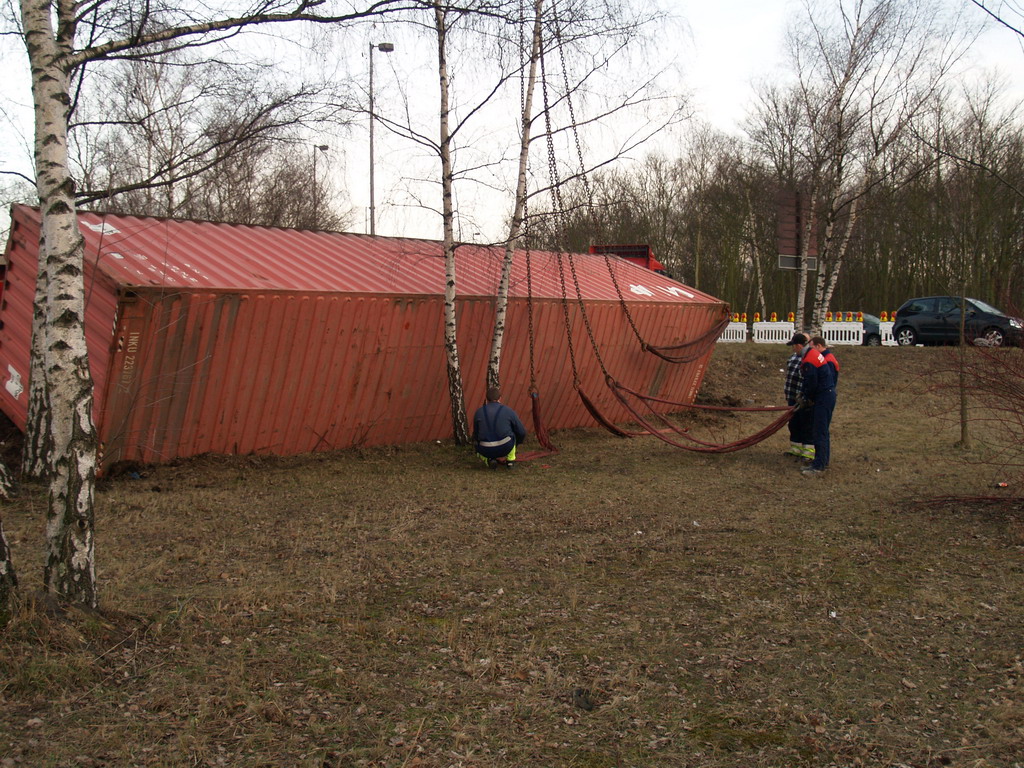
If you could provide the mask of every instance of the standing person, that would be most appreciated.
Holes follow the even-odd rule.
[[[798,331],[786,344],[794,349],[792,354],[787,361],[784,389],[784,395],[789,406],[801,405],[803,401],[801,388],[802,378],[800,368],[808,341],[808,336]],[[792,416],[788,426],[791,440],[790,448],[784,453],[799,458],[814,459],[814,451],[811,423],[812,413],[810,407],[801,407]]]
[[[516,456],[516,447],[526,439],[526,430],[515,411],[500,402],[501,397],[500,390],[494,386],[486,391],[486,403],[475,412],[472,438],[478,456],[492,468],[502,465],[509,469],[513,469]]]
[[[835,386],[837,387],[839,376],[839,363],[832,351],[826,344],[824,338],[820,336],[816,336],[811,339],[812,346],[822,354],[827,364],[831,367]]]
[[[813,476],[820,475],[829,466],[830,456],[830,424],[836,401],[835,376],[838,370],[838,362],[830,352],[831,362],[821,350],[827,351],[824,339],[818,335],[810,339],[810,345],[801,365],[801,373],[803,377],[802,392],[804,397],[813,404],[812,411],[812,431],[815,454],[812,463],[801,471],[806,475]]]

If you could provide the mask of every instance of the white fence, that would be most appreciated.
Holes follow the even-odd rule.
[[[864,336],[864,323],[853,321],[823,322],[821,335],[829,345],[862,345]],[[755,322],[751,325],[750,338],[754,343],[781,344],[788,342],[795,332],[794,322]],[[717,341],[721,343],[741,343],[747,340],[747,324],[739,321],[729,323]],[[895,346],[896,342],[892,335],[893,322],[882,322],[879,327],[883,345]]]
[[[891,321],[882,321],[879,325],[879,331],[881,338],[881,344],[887,346],[896,346],[897,343],[893,335],[893,329],[894,323]]]
[[[842,322],[831,321],[822,323],[822,336],[829,345],[861,345],[863,340],[863,323],[850,321]]]
[[[746,342],[747,338],[747,324],[743,322],[730,322],[723,331],[717,341],[721,343],[739,343]]]
[[[864,338],[864,323],[856,321],[829,321],[822,324],[821,334],[828,345],[862,345]],[[777,344],[784,344],[791,339],[795,331],[795,324],[790,321],[759,321],[751,324],[750,338],[754,343]],[[717,341],[721,343],[741,343],[748,340],[747,323],[740,321],[729,322]],[[890,321],[883,321],[878,325],[882,345],[889,346],[898,345],[892,334],[894,322]]]
[[[790,340],[794,333],[794,323],[790,322],[755,322],[752,326],[752,338],[755,343],[763,343],[784,344]]]

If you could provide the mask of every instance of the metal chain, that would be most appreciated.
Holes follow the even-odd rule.
[[[566,253],[568,260],[573,281],[584,324],[594,352],[597,361],[602,371],[605,375],[606,379],[611,379],[610,373],[607,369],[600,353],[596,338],[591,325],[589,314],[586,310],[579,283],[577,272],[575,267],[573,255],[570,253]]]
[[[528,337],[529,343],[530,387],[531,392],[536,392],[535,349],[535,335],[532,278],[532,263],[529,240],[525,241],[525,255],[527,290]],[[524,223],[526,220],[526,207],[524,203]]]
[[[562,307],[565,326],[573,376],[573,381],[574,387],[578,389],[580,383],[570,320],[564,270],[563,253],[559,250],[556,254],[559,273],[562,297]]]
[[[596,223],[593,217],[593,194],[585,164],[569,79],[565,56],[565,47],[562,43],[561,23],[557,13],[557,2],[552,8],[554,32],[557,43],[565,95],[581,178],[584,189],[588,215],[591,219],[592,230],[596,230]],[[606,252],[603,256],[611,280],[626,318],[642,349],[646,350],[648,346],[641,334],[631,313],[615,274],[610,255]]]
[[[610,376],[600,352],[582,295],[574,259],[571,253],[563,253],[561,248],[557,253],[562,295],[562,302],[575,385],[579,383],[578,372],[568,310],[568,301],[564,270],[564,259],[568,260],[577,300],[588,336],[596,359],[606,377]],[[541,55],[542,86],[550,180],[558,230],[562,233],[566,232],[564,207],[560,189],[561,185],[554,148],[553,133],[551,129],[550,104],[546,73],[545,58]]]
[[[607,269],[621,306],[629,324],[641,347],[645,351],[649,349],[649,346],[642,336],[631,313],[615,274],[613,266],[608,253],[604,253],[604,258]]]

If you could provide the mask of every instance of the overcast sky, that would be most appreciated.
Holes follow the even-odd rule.
[[[784,64],[784,31],[789,20],[800,11],[800,0],[662,0],[662,5],[679,20],[680,35],[669,35],[671,49],[656,51],[652,67],[675,63],[679,73],[679,88],[691,92],[696,116],[727,132],[739,132],[752,96],[752,82],[767,76]],[[427,174],[426,165],[415,166],[407,148],[378,127],[377,177],[378,234],[438,237],[441,229],[437,216],[408,206],[409,196],[402,191],[407,176]],[[327,143],[332,147],[321,168],[334,174],[339,188],[346,188],[357,215],[354,231],[366,231],[368,196],[367,132],[360,124],[347,135],[314,137],[316,144]],[[992,26],[972,52],[974,68],[999,68],[1011,78],[1018,97],[1022,93],[1020,73],[1024,60],[1019,39],[1009,31]],[[419,59],[419,69],[428,73],[422,82],[437,87],[429,52],[417,55],[401,45],[393,54],[377,54],[378,110],[399,107],[398,79],[411,76],[410,59]],[[0,50],[0,63],[6,74],[0,85],[0,98],[17,122],[26,129],[30,96],[24,68],[24,51],[14,38],[4,38]],[[0,167],[28,172],[27,148],[8,122],[0,126]],[[483,203],[493,213],[492,220],[501,222],[511,201]],[[366,66],[366,48],[360,55],[354,50],[349,64],[354,74]],[[476,192],[464,193],[459,203],[468,212]],[[939,0],[949,8],[969,5],[969,0]],[[380,27],[377,41],[389,39],[387,26]],[[478,221],[467,225],[470,230],[491,228]],[[500,226],[482,234],[482,238],[497,237]],[[474,231],[464,231],[462,236],[473,240]],[[972,15],[983,15],[979,9],[970,8]]]

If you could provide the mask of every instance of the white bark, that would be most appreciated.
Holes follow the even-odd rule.
[[[520,137],[521,141],[515,203],[514,210],[506,243],[501,275],[496,299],[495,322],[487,375],[487,387],[500,387],[500,369],[508,301],[508,289],[514,252],[520,239],[526,208],[528,159],[533,119],[533,100],[539,56],[541,47],[541,16],[544,0],[535,0],[534,7],[535,16],[531,48],[529,72],[524,97]]]
[[[444,321],[446,360],[454,438],[457,444],[467,444],[470,438],[457,340],[456,277],[456,246],[454,237],[453,172],[451,153],[452,137],[450,131],[449,85],[446,48],[447,22],[445,11],[439,0],[434,1],[434,17],[438,49],[438,71],[440,90],[439,145],[441,163],[443,240],[445,264]]]
[[[812,186],[806,204],[799,195],[797,199],[798,214],[801,218],[802,230],[800,242],[800,258],[798,266],[798,278],[797,303],[795,317],[797,328],[806,331],[811,329],[806,320],[806,295],[809,279],[808,260],[810,256],[811,243],[814,242],[814,228],[816,224],[813,201],[817,198],[817,188]],[[813,328],[813,330],[820,330],[820,325]],[[818,265],[820,270],[821,261],[819,257]]]
[[[828,250],[831,256],[827,271],[824,267],[819,271],[817,281],[815,315],[817,325],[819,328],[826,315],[844,263],[850,239],[858,219],[860,195],[851,201],[847,220],[840,241],[833,246],[832,242],[834,238],[834,224],[830,224],[826,238]]]
[[[10,619],[13,612],[17,585],[17,580],[8,543],[3,529],[2,520],[0,520],[0,628],[6,625]]]
[[[45,260],[40,258],[37,279],[32,324],[32,332],[25,439],[23,444],[22,473],[28,478],[43,479],[46,470],[47,442],[49,435],[45,419],[47,407],[44,366],[46,287],[48,283]],[[45,249],[40,243],[40,254]]]
[[[47,552],[43,584],[50,593],[65,600],[96,607],[93,506],[98,442],[92,420],[93,390],[87,355],[84,322],[83,240],[78,228],[73,182],[68,171],[67,136],[69,102],[68,55],[74,35],[74,5],[66,0],[56,3],[58,31],[54,29],[50,0],[22,0],[20,11],[31,69],[35,119],[35,148],[37,187],[43,216],[40,249],[40,293],[46,296],[42,338],[33,343],[43,354],[45,412],[39,417],[45,433],[49,488],[47,508]]]
[[[0,519],[0,629],[7,624],[13,612],[17,585],[17,579],[9,545],[3,529],[2,519]],[[5,464],[0,461],[0,499],[7,500],[13,498],[14,488],[13,477]]]

